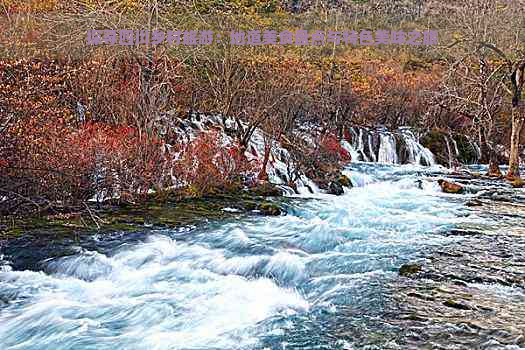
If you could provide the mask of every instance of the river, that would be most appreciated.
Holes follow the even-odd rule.
[[[490,221],[464,205],[466,198],[441,193],[432,176],[445,172],[444,168],[356,163],[345,170],[356,186],[341,196],[319,194],[299,197],[286,204],[287,215],[274,217],[244,216],[238,219],[167,230],[150,229],[134,233],[94,234],[76,241],[71,239],[14,241],[3,247],[0,258],[0,349],[94,349],[313,349],[404,348],[399,342],[403,329],[389,321],[396,313],[395,291],[392,286],[401,278],[398,273],[400,266],[410,261],[424,261],[424,256],[446,245],[460,244],[463,237],[444,233],[461,226],[491,225]]]

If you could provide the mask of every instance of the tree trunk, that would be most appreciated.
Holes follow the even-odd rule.
[[[258,179],[262,181],[268,181],[267,168],[267,167],[269,160],[271,150],[271,146],[272,145],[265,141],[264,157],[261,171],[259,174]]]
[[[497,154],[493,148],[490,148],[489,167],[487,175],[490,177],[502,177],[502,174],[500,169],[499,166]]]
[[[486,138],[485,134],[485,130],[483,126],[482,125],[479,129],[479,137],[480,153],[480,158],[479,163],[484,164],[489,163],[490,159],[491,149],[488,147]]]
[[[509,167],[507,175],[507,178],[512,179],[520,177],[519,168],[519,156],[520,136],[525,116],[524,115],[521,103],[521,98],[524,81],[525,59],[523,59],[514,65],[510,79],[512,83],[514,91],[512,101],[512,120],[511,143],[511,147],[509,161]]]
[[[507,175],[507,178],[512,179],[520,177],[519,166],[519,153],[520,137],[522,126],[523,126],[524,118],[518,105],[512,108],[512,122],[511,141],[511,145],[509,161],[509,167]]]

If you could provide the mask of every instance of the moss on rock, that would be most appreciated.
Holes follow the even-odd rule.
[[[465,135],[457,134],[452,137],[456,142],[457,147],[459,155],[458,154],[458,159],[461,163],[466,164],[472,164],[477,163],[478,159],[478,155],[476,151],[469,140]]]
[[[516,178],[511,181],[511,186],[514,188],[523,188],[525,185],[525,181],[523,179],[519,178]]]
[[[257,208],[262,214],[272,216],[276,216],[281,215],[282,211],[278,204],[268,202],[264,202],[259,204]]]
[[[345,187],[352,188],[353,186],[353,185],[349,177],[345,175],[341,175],[338,179],[338,183]]]

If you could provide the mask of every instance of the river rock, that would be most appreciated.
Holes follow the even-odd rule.
[[[244,209],[248,211],[255,210],[257,209],[257,203],[255,201],[247,200],[243,202],[243,205]]]
[[[500,169],[498,165],[495,165],[491,164],[487,173],[486,172],[486,176],[493,178],[500,178],[503,176]]]
[[[461,185],[454,183],[441,179],[437,181],[441,188],[444,193],[459,194],[464,192],[464,188]]]
[[[404,276],[409,276],[413,274],[415,274],[421,271],[422,269],[421,265],[414,263],[408,263],[410,264],[405,264],[400,267],[399,271],[399,275]]]
[[[435,159],[437,163],[444,166],[448,166],[449,158],[447,151],[447,147],[446,142],[447,134],[441,131],[436,130],[432,130],[422,135],[420,139],[420,144],[429,149],[434,155]]]
[[[342,185],[337,181],[333,181],[329,183],[328,193],[331,194],[336,195],[340,195],[344,194],[344,190]]]
[[[465,203],[466,206],[471,207],[482,206],[483,204],[480,200],[476,199],[473,199]]]
[[[472,310],[472,307],[464,303],[458,302],[451,299],[449,299],[442,303],[444,304],[445,306],[461,310]]]
[[[340,184],[345,187],[352,188],[353,186],[353,185],[349,177],[345,175],[341,175],[337,181]]]
[[[514,178],[516,179],[512,180],[511,185],[513,188],[523,188],[525,185],[525,181],[520,178]]]
[[[280,207],[276,204],[274,203],[264,202],[260,204],[259,204],[257,208],[262,214],[272,216],[276,216],[281,215],[282,211]]]

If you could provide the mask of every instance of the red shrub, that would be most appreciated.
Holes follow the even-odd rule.
[[[154,137],[140,136],[135,129],[128,127],[117,127],[102,123],[87,123],[78,128],[69,127],[63,124],[49,122],[42,125],[34,125],[30,122],[18,126],[12,131],[16,146],[5,161],[9,164],[4,173],[15,182],[26,183],[24,188],[28,195],[42,197],[49,200],[73,201],[86,199],[98,192],[108,196],[117,194],[124,200],[133,200],[145,194],[149,189],[164,187],[164,169],[168,163],[163,154],[163,143]]]
[[[164,143],[154,136],[140,135],[136,129],[126,126],[113,127],[103,123],[89,123],[72,136],[70,141],[74,149],[82,150],[81,160],[87,164],[91,164],[96,168],[92,170],[97,189],[106,192],[106,194],[117,193],[124,199],[132,199],[144,195],[151,189],[161,190],[165,187],[168,161],[163,151]]]
[[[194,140],[185,146],[181,153],[180,158],[176,163],[175,171],[182,183],[191,191],[193,195],[202,196],[219,192],[230,191],[237,189],[246,182],[247,178],[255,176],[256,165],[247,160],[241,148],[236,145],[223,145],[222,139],[220,134],[216,132],[203,132]]]
[[[338,162],[351,162],[351,157],[350,153],[343,148],[340,143],[336,136],[332,134],[328,134],[320,137],[319,144],[319,152],[321,157],[330,160]]]

